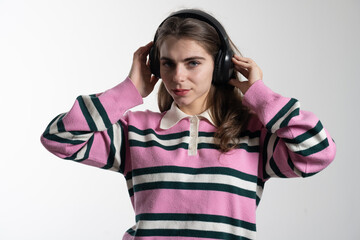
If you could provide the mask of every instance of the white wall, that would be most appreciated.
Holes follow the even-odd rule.
[[[338,150],[335,162],[316,176],[306,179],[276,180],[268,181],[258,213],[258,239],[294,240],[307,239],[360,239],[359,221],[359,187],[357,183],[360,164],[358,141],[360,116],[358,107],[360,38],[360,2],[355,0],[255,1],[235,0],[163,1],[67,0],[57,1],[35,0],[29,1],[11,0],[0,0],[0,69],[1,109],[0,226],[0,240],[22,239],[60,239],[121,239],[122,234],[133,224],[134,218],[123,177],[119,174],[59,159],[47,152],[40,143],[39,139],[42,132],[55,115],[69,110],[77,95],[101,92],[115,85],[127,76],[130,67],[133,52],[140,46],[150,41],[158,25],[170,12],[185,7],[199,7],[212,13],[223,23],[229,34],[245,56],[253,58],[263,70],[265,83],[278,93],[300,99],[303,109],[310,110],[316,113],[337,143]],[[154,93],[140,109],[150,108],[157,111]]]

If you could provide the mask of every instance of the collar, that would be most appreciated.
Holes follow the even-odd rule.
[[[163,129],[168,129],[174,126],[181,120],[185,118],[190,118],[195,116],[190,115],[187,114],[180,110],[175,103],[176,102],[173,102],[170,109],[165,113],[161,120],[160,124],[160,128]],[[199,118],[204,118],[208,121],[213,125],[215,126],[215,125],[210,116],[210,112],[209,109],[198,115],[194,115]]]

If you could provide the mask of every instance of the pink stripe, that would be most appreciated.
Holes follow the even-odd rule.
[[[94,134],[94,138],[92,146],[89,154],[89,158],[88,159],[83,161],[82,163],[93,166],[98,167],[102,167],[106,165],[110,147],[110,139],[106,131],[102,132],[95,132]]]
[[[79,150],[85,143],[81,145],[75,145],[63,143],[60,143],[55,141],[49,140],[43,137],[43,134],[41,137],[41,142],[46,149],[55,155],[61,158],[65,158],[73,155],[73,153]]]
[[[329,145],[327,148],[321,151],[308,156],[305,158],[303,157],[298,154],[293,153],[291,154],[293,161],[294,165],[301,171],[307,173],[313,173],[318,172],[322,170],[328,166],[333,160],[335,158],[336,152],[336,146],[334,142],[332,140],[327,130],[325,130],[327,137]]]
[[[255,223],[256,200],[234,194],[224,192],[216,191],[190,190],[157,189],[159,190],[148,190],[135,193],[135,208],[136,214],[147,213],[184,213],[207,214],[226,216],[253,223]]]
[[[300,135],[315,127],[319,120],[315,115],[310,112],[304,111],[300,111],[300,115],[297,116],[292,118],[287,126],[291,126],[291,128],[284,128],[277,130],[277,134],[283,138],[291,138],[289,139],[295,138]]]
[[[88,131],[91,129],[88,127],[88,123],[86,121],[85,117],[84,117],[80,108],[79,102],[76,100],[70,111],[64,116],[63,121],[66,131]]]
[[[250,153],[245,150],[241,149],[234,150],[226,154],[222,154],[218,151],[214,149],[198,149],[198,156],[188,156],[188,149],[180,149],[173,151],[168,151],[158,147],[150,147],[146,148],[140,147],[131,147],[132,165],[133,169],[161,166],[172,166],[174,165],[182,167],[198,168],[215,167],[225,167],[234,169],[248,174],[257,176],[258,168],[258,153]],[[146,161],[136,161],[136,159],[146,159]]]

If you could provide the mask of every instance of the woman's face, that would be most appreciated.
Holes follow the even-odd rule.
[[[184,112],[190,115],[196,115],[206,110],[206,99],[211,87],[214,67],[214,61],[212,56],[200,45],[196,41],[189,39],[177,39],[174,37],[167,37],[160,47],[160,72],[162,80],[167,90],[172,97],[179,108]]]

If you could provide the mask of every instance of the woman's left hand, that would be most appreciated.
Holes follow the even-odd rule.
[[[234,55],[232,59],[234,66],[235,71],[239,72],[249,81],[245,81],[241,82],[239,80],[235,79],[231,79],[228,83],[240,89],[243,94],[247,93],[246,92],[250,87],[253,83],[259,80],[262,80],[263,76],[262,70],[260,68],[252,59],[243,57],[236,55]]]

